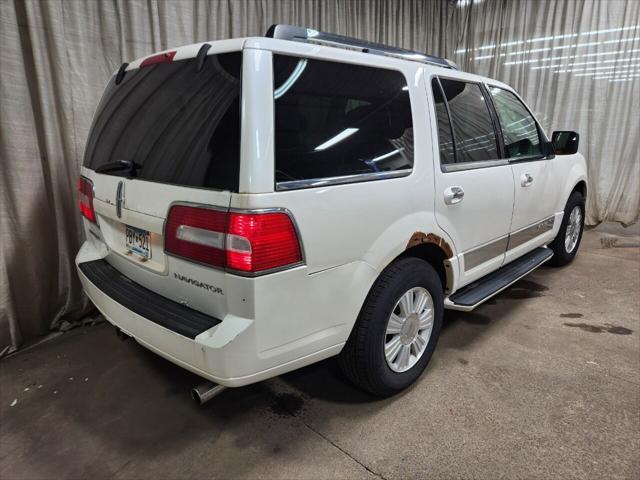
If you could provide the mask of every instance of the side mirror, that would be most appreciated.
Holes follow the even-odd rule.
[[[579,142],[579,135],[577,132],[569,131],[554,131],[552,135],[552,142],[556,155],[568,155],[577,153]]]

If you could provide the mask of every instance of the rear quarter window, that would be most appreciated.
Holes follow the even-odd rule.
[[[368,178],[376,178],[376,173],[410,171],[413,166],[413,130],[410,101],[406,79],[399,71],[342,63],[280,55],[274,55],[275,160],[275,178],[278,185],[289,182],[371,174]]]

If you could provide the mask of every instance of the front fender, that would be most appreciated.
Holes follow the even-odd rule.
[[[564,180],[562,188],[562,193],[558,199],[559,203],[556,206],[556,212],[563,212],[567,201],[572,191],[579,182],[584,181],[587,185],[587,189],[589,191],[587,166],[584,158],[579,152],[573,155],[556,157],[556,160],[563,162],[567,162],[566,167],[562,169],[565,172],[558,172]]]

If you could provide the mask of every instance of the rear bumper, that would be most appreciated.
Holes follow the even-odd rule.
[[[78,269],[94,287],[113,300],[134,313],[187,338],[194,339],[200,334],[222,322],[218,319],[205,314],[162,296],[136,283],[118,271],[105,260],[96,260],[88,262],[80,263]]]
[[[198,375],[225,386],[234,387],[250,384],[311,364],[339,353],[348,337],[368,288],[367,284],[375,278],[375,273],[368,265],[358,262],[331,269],[320,274],[307,275],[305,267],[253,279],[246,279],[253,284],[256,318],[245,318],[228,313],[221,319],[208,318],[215,324],[189,338],[185,332],[177,333],[175,326],[147,318],[154,315],[125,301],[87,271],[88,262],[103,261],[106,252],[90,239],[82,247],[76,259],[80,279],[86,293],[107,320],[144,346],[170,361]],[[287,302],[275,301],[273,292],[280,290],[287,294]],[[286,337],[289,330],[298,330],[304,334],[293,341]],[[274,347],[274,334],[279,332],[285,341]],[[340,286],[345,293],[339,299],[333,295]],[[182,305],[160,297],[169,302],[180,312]],[[354,289],[353,282],[361,286],[361,293]],[[308,312],[304,317],[299,314],[303,308]],[[305,330],[300,330],[300,322],[304,322]]]

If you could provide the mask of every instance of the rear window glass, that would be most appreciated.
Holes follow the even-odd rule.
[[[432,83],[432,89],[434,97],[438,130],[439,148],[441,164],[455,163],[455,152],[452,131],[446,104],[437,78],[433,78]]]
[[[97,110],[86,147],[84,161],[86,167],[114,175],[129,175],[128,169],[114,169],[112,163],[124,160],[137,164],[135,178],[157,182],[215,189],[237,191],[239,180],[240,146],[240,115],[239,111],[241,52],[235,52],[208,56],[201,71],[197,71],[196,58],[158,64],[127,72],[122,82],[117,86],[113,77],[109,83]]]
[[[405,76],[398,71],[333,62],[278,55],[274,55],[275,151],[276,183],[411,169],[413,165],[413,134],[410,101]]]
[[[449,108],[455,141],[455,159],[457,163],[491,160],[499,158],[497,146],[497,140],[486,99],[479,85],[475,83],[440,78],[440,82]]]

